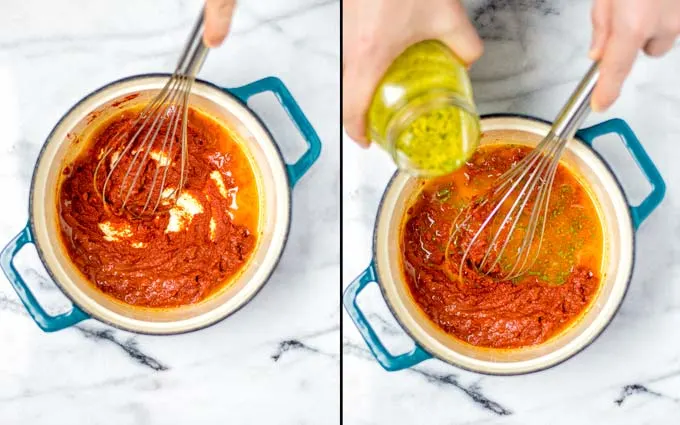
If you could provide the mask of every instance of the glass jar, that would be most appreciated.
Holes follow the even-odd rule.
[[[383,77],[373,97],[367,116],[367,137],[390,153],[398,167],[418,176],[429,177],[447,174],[456,170],[467,161],[479,144],[480,134],[479,118],[475,107],[471,85],[465,65],[449,48],[439,41],[427,40],[415,44],[404,51],[391,65]]]

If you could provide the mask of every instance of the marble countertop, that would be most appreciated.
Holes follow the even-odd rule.
[[[3,274],[0,278],[0,424],[9,424],[252,424],[339,424],[339,225],[339,29],[340,5],[338,0],[247,0],[239,3],[231,36],[223,47],[210,54],[199,76],[221,86],[237,86],[272,74],[284,80],[324,142],[322,157],[294,189],[291,233],[283,258],[270,280],[256,298],[234,316],[207,329],[185,335],[160,337],[133,335],[90,320],[54,334],[43,333],[28,316]],[[26,224],[30,177],[42,143],[62,114],[83,96],[113,80],[135,74],[172,70],[201,5],[199,0],[122,0],[105,2],[81,0],[5,0],[0,5],[0,191],[5,207],[0,214],[0,243],[4,244]],[[279,141],[285,157],[292,162],[305,146],[273,99],[263,96],[252,103]],[[32,247],[21,254],[31,286],[48,306],[64,305],[64,298],[46,276]]]
[[[616,105],[608,113],[591,115],[586,124],[594,124],[616,116],[629,122],[669,185],[664,202],[638,230],[634,276],[623,305],[608,329],[587,349],[561,365],[540,373],[514,377],[493,377],[467,372],[436,360],[428,360],[412,369],[388,374],[373,359],[347,314],[343,311],[343,410],[346,424],[522,424],[601,423],[614,424],[677,423],[680,419],[680,239],[680,225],[677,218],[680,207],[680,169],[677,165],[680,134],[680,49],[676,48],[663,59],[640,58]],[[517,1],[489,0],[470,2],[469,10],[485,41],[485,56],[471,69],[477,103],[482,113],[524,113],[551,120],[589,65],[586,55],[590,40],[590,1],[525,0]],[[387,156],[376,147],[364,152],[346,139],[343,143],[343,283],[344,287],[369,264],[374,220],[379,201],[394,168]],[[632,202],[639,201],[650,190],[615,138],[602,140],[598,147],[615,170]],[[378,332],[393,343],[396,352],[410,347],[375,287],[362,296],[362,304],[377,324]]]

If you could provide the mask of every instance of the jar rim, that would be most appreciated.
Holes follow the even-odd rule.
[[[402,155],[400,156],[396,148],[396,143],[398,136],[420,116],[424,114],[440,108],[452,106],[459,109],[476,123],[479,131],[479,116],[474,105],[462,97],[459,93],[449,90],[439,90],[435,91],[430,91],[412,99],[398,110],[390,119],[385,128],[385,141],[379,141],[385,148],[399,168],[419,177],[432,177],[439,174],[434,174],[418,168],[407,162],[407,158]],[[412,103],[418,103],[415,107]],[[371,136],[378,136],[374,134]]]

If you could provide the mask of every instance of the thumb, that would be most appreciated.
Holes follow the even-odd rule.
[[[602,57],[606,43],[609,37],[611,22],[611,0],[595,0],[592,11],[592,19],[593,31],[591,49],[590,47],[589,55],[592,60],[598,60]]]
[[[453,10],[453,21],[450,30],[446,31],[437,37],[452,50],[466,65],[470,65],[479,59],[483,53],[483,43],[476,30],[468,18],[465,10],[462,5],[458,4],[459,10]]]
[[[401,50],[401,44],[375,44],[373,48],[354,50],[347,50],[346,59],[343,63],[342,83],[342,116],[345,129],[350,137],[364,147],[368,147],[369,143],[367,132],[367,114],[375,91],[382,77]]]
[[[205,20],[204,41],[207,46],[212,48],[217,47],[222,44],[228,33],[231,25],[232,17],[236,2],[236,0],[206,0],[205,5]]]
[[[362,147],[368,147],[369,143],[366,132],[366,116],[371,100],[373,93],[380,77],[373,72],[367,72],[360,62],[351,62],[343,71],[343,84],[342,109],[343,123],[348,136],[355,141]]]

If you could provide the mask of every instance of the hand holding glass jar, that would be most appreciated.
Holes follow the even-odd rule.
[[[387,151],[399,167],[420,176],[445,174],[458,168],[476,148],[479,127],[466,68],[482,55],[483,46],[461,3],[455,0],[343,0],[343,123],[348,135],[365,148],[373,141]],[[600,61],[600,77],[593,94],[592,108],[597,111],[607,109],[617,98],[640,50],[651,56],[661,56],[671,49],[680,31],[680,2],[673,0],[650,2],[643,0],[596,0],[593,4],[593,39],[590,55],[592,59]]]
[[[441,135],[450,130],[478,132],[476,113],[465,68],[481,56],[483,49],[482,43],[459,1],[451,0],[344,0],[343,7],[343,120],[348,135],[364,147],[373,140],[390,153],[400,167],[411,169],[419,174],[442,174],[433,168],[450,168],[453,164],[435,151],[452,145],[443,137],[430,139],[436,149],[420,150],[414,140],[423,135],[432,136]],[[454,149],[459,154],[460,146]]]

